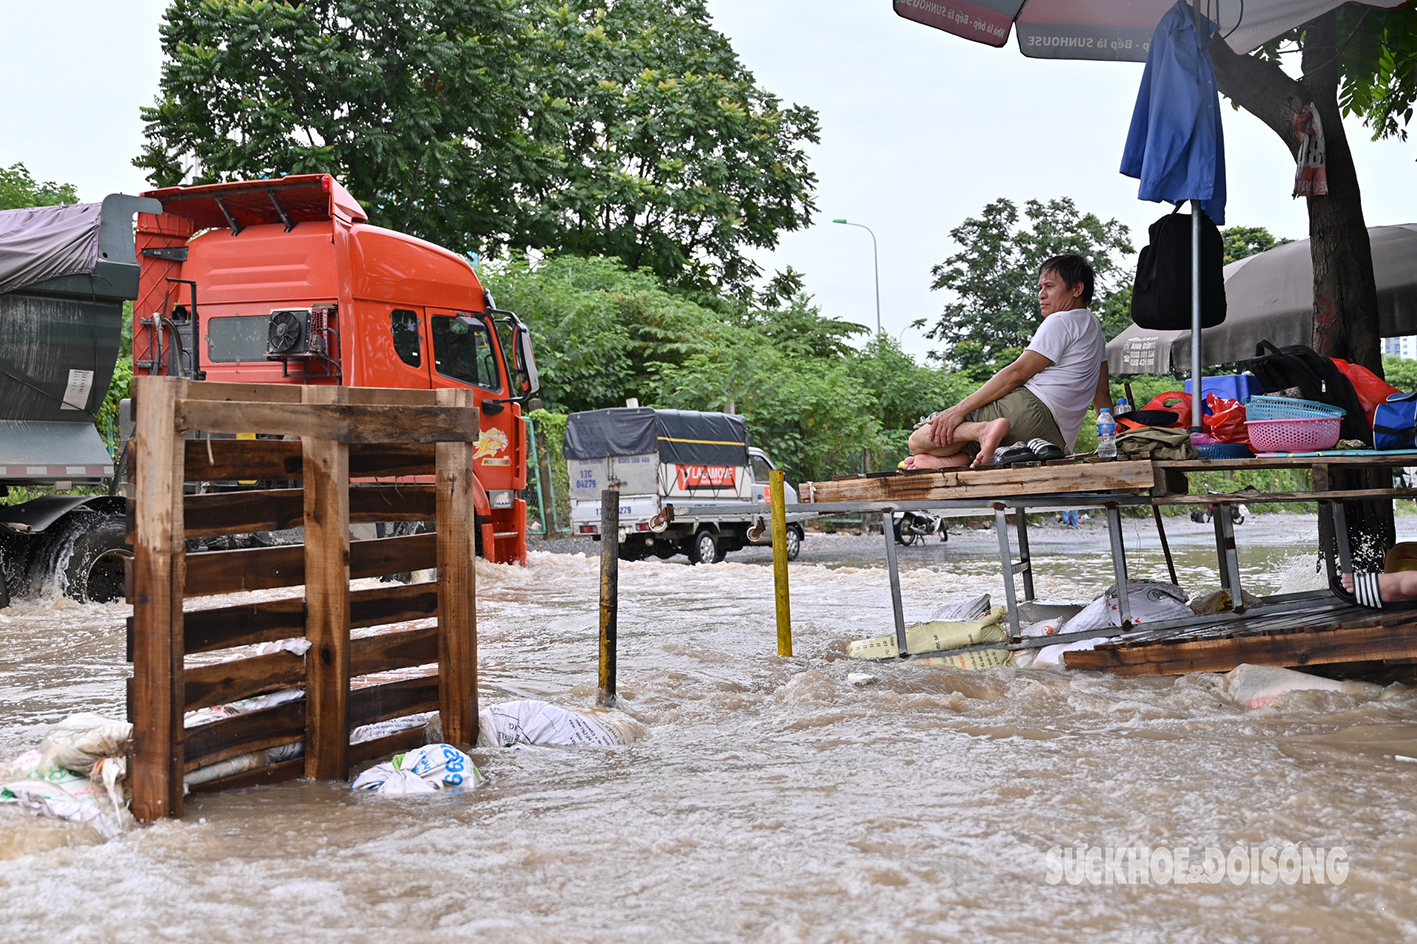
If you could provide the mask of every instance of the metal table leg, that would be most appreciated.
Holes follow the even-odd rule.
[[[1224,552],[1221,561],[1224,584],[1230,593],[1234,612],[1241,613],[1245,610],[1242,591],[1233,521],[1231,515],[1229,504],[1217,505],[1213,518],[1216,526],[1218,541]]]
[[[1020,571],[1023,575],[1024,595],[1025,600],[1032,601],[1036,599],[1032,572],[1027,530],[1026,513],[1024,507],[1019,507],[1016,512],[1016,526],[1018,538],[1020,561]]]
[[[1225,539],[1220,519],[1229,513],[1225,511],[1217,504],[1211,504],[1211,521],[1215,539],[1216,557],[1221,589],[1230,593],[1232,600],[1236,598],[1234,590],[1230,584],[1230,571],[1227,565],[1227,555]]]
[[[1015,639],[1021,636],[1021,622],[1018,609],[1018,603],[1014,581],[1014,570],[1008,532],[1008,518],[1003,504],[995,504],[996,529],[999,541],[1001,566],[1011,635]]]
[[[1332,501],[1330,505],[1340,573],[1353,573],[1353,568],[1349,538],[1349,531],[1346,519],[1346,510],[1342,501]]]
[[[897,556],[893,523],[893,510],[888,508],[882,512],[882,523],[886,546],[886,556],[899,658],[906,658],[908,654],[905,623],[903,613]]]
[[[1120,510],[1116,504],[1108,503],[1105,509],[1117,588],[1119,611],[1122,622],[1125,626],[1131,623],[1131,617],[1126,564]]]

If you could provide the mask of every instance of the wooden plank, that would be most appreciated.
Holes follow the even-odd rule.
[[[305,583],[304,547],[300,544],[275,547],[207,552],[187,555],[186,596],[191,597],[254,590],[297,586]],[[436,533],[424,533],[412,535],[354,542],[349,545],[350,579],[382,576],[436,567]]]
[[[188,791],[193,794],[197,794],[279,783],[301,778],[304,774],[304,761],[301,756],[223,778],[191,786]]]
[[[1119,647],[1101,646],[1092,650],[1065,654],[1067,668],[1103,670],[1122,677],[1152,676],[1229,671],[1242,663],[1285,666],[1417,658],[1417,622],[1395,624],[1168,642],[1163,641]]]
[[[264,489],[187,496],[184,505],[185,529],[188,536],[214,536],[289,529],[303,526],[304,499],[300,489]],[[436,492],[433,485],[371,485],[351,485],[349,495],[350,521],[356,523],[433,520],[435,514]]]
[[[396,717],[439,710],[439,681],[436,675],[418,677],[357,689],[349,694],[349,720],[351,729]]]
[[[1296,492],[1266,492],[1244,491],[1232,493],[1212,493],[1208,494],[1159,496],[1153,499],[1153,505],[1213,504],[1224,500],[1249,503],[1274,502],[1308,502],[1326,500],[1354,500],[1370,498],[1382,498],[1417,497],[1417,489],[1358,489]]]
[[[439,609],[438,616],[438,660],[441,683],[439,704],[444,741],[457,745],[470,745],[476,741],[477,706],[475,573],[474,442],[437,443],[437,498],[436,519]],[[448,407],[466,407],[472,403],[471,391],[463,389],[438,390],[438,404]]]
[[[236,433],[252,431],[350,443],[382,443],[386,442],[431,443],[443,441],[465,441],[470,432],[479,429],[479,411],[474,407],[461,408],[407,406],[392,410],[385,406],[332,403],[269,404],[245,402],[218,402],[179,398],[176,407],[176,421],[179,429],[202,430],[213,433]],[[304,387],[303,391],[347,388]]]
[[[186,729],[184,735],[185,756],[184,771],[188,771],[242,754],[300,741],[304,737],[306,704],[302,699]]]
[[[430,627],[375,635],[352,640],[350,650],[350,673],[352,677],[435,663],[439,661],[438,634],[436,627]]]
[[[376,405],[405,407],[410,406],[436,406],[435,391],[427,389],[382,388],[350,387],[347,402],[358,405]]]
[[[132,382],[137,405],[135,443],[141,471],[135,485],[134,559],[129,597],[134,611],[133,645],[134,675],[130,716],[134,726],[132,766],[133,813],[141,823],[182,814],[183,632],[182,596],[185,550],[181,510],[184,453],[173,420],[175,405],[190,383],[174,378],[136,377]]]
[[[265,481],[298,480],[303,477],[300,441],[272,439],[248,440],[222,439],[191,439],[184,441],[187,474],[192,481],[221,481],[252,479]],[[431,476],[435,473],[433,444],[374,444],[351,445],[351,475],[356,478],[375,477]]]
[[[998,499],[1029,495],[1045,495],[1089,492],[1110,493],[1139,493],[1155,487],[1151,460],[1120,460],[1113,462],[1013,469],[963,470],[934,470],[926,472],[904,472],[878,477],[854,477],[835,481],[804,483],[798,490],[804,501],[825,502],[978,499]]]
[[[301,403],[301,392],[303,385],[298,383],[278,384],[248,383],[203,382],[190,384],[185,398],[218,402],[239,401],[271,403]]]
[[[427,741],[427,733],[426,726],[422,725],[379,738],[350,745],[349,749],[351,766],[357,767],[374,760],[394,754],[406,752],[424,745]]]
[[[1275,457],[1231,459],[1157,460],[1153,463],[1159,468],[1183,471],[1236,471],[1256,469],[1307,468],[1312,466],[1379,467],[1395,467],[1417,465],[1417,451],[1369,456]]]
[[[305,679],[304,658],[288,651],[279,652],[186,668],[184,686],[186,711],[217,705],[227,704],[245,698],[302,685]]]
[[[305,746],[306,776],[313,779],[344,780],[348,775],[349,727],[347,709],[350,674],[350,609],[349,468],[348,445],[333,438],[314,438],[308,433],[302,442],[304,457],[304,564],[307,606],[305,636],[312,645],[305,660],[307,712]],[[340,408],[347,398],[347,387],[304,387],[301,409]]]

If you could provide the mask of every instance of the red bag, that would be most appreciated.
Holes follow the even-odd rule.
[[[1172,391],[1157,395],[1143,407],[1142,411],[1164,410],[1177,414],[1177,420],[1160,428],[1189,428],[1192,407],[1191,400],[1191,395],[1182,391]]]
[[[1339,369],[1352,383],[1366,415],[1369,427],[1373,425],[1375,411],[1378,405],[1387,401],[1388,397],[1400,391],[1366,368],[1337,358],[1330,358]]]
[[[1213,393],[1206,393],[1206,406],[1211,410],[1209,414],[1202,417],[1202,431],[1224,443],[1248,444],[1248,435],[1245,406],[1239,401],[1220,397]]]

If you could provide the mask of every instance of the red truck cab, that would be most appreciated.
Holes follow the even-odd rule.
[[[536,388],[536,370],[528,331],[512,313],[497,311],[467,258],[409,235],[371,225],[357,201],[330,175],[302,175],[270,180],[165,188],[145,193],[163,203],[162,215],[139,214],[136,247],[142,268],[139,296],[133,307],[134,371],[140,374],[173,374],[220,382],[314,384],[417,389],[468,387],[480,409],[476,504],[483,555],[497,563],[526,560],[526,506],[515,492],[526,487],[527,447],[521,404]]]

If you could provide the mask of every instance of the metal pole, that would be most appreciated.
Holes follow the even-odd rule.
[[[603,706],[614,706],[616,699],[616,658],[618,595],[619,525],[619,493],[617,489],[602,490],[601,539],[600,624],[599,645],[599,684],[596,704]]]
[[[780,470],[771,470],[769,476],[772,529],[772,542],[776,607],[778,655],[792,657],[791,625],[787,559],[785,507],[785,473]]]
[[[873,265],[875,276],[875,292],[877,323],[877,333],[879,336],[882,332],[879,285],[878,246],[874,233],[866,224],[852,223],[845,219],[834,219],[834,223],[864,228],[870,234],[873,242]]]
[[[1010,626],[1011,638],[1019,638],[1021,634],[1021,621],[1018,609],[1018,603],[1014,580],[1014,571],[1011,548],[1009,542],[1007,513],[1004,505],[997,502],[994,506],[996,529],[999,543],[1001,564],[1004,585],[1006,605]]]
[[[1126,560],[1123,540],[1122,523],[1118,504],[1108,502],[1105,508],[1118,595],[1119,613],[1123,626],[1131,623],[1131,617]]]
[[[1192,200],[1191,277],[1191,323],[1192,345],[1191,370],[1193,384],[1191,406],[1191,432],[1198,433],[1202,431],[1201,419],[1204,396],[1202,389],[1202,364],[1201,337],[1202,328],[1201,299],[1201,270],[1200,253],[1201,231],[1201,201]]]
[[[1172,584],[1179,586],[1179,582],[1160,511],[1158,506],[1152,505],[1153,515]]]
[[[888,507],[882,511],[882,524],[886,546],[886,554],[895,628],[899,657],[903,659],[909,656],[901,593],[893,521],[894,509]]]
[[[543,538],[550,539],[553,523],[548,521],[542,483],[542,475],[536,440],[536,435],[534,423],[530,417],[521,417],[527,427],[527,438],[530,454],[528,468],[535,468],[537,473],[536,486],[537,503],[541,521]]]

